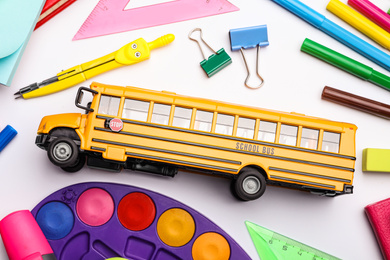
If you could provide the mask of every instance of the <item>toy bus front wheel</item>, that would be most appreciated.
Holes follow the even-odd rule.
[[[86,155],[83,153],[79,153],[79,155],[74,165],[73,165],[69,167],[61,167],[61,169],[67,172],[71,173],[76,172],[82,169],[84,166],[86,162]]]
[[[62,168],[71,167],[75,166],[77,163],[79,159],[79,149],[72,139],[65,137],[59,137],[53,141],[49,144],[47,152],[48,152],[48,156],[50,160],[53,164]]]
[[[241,170],[237,179],[233,181],[232,185],[233,195],[240,200],[246,201],[258,199],[260,197],[264,194],[266,187],[266,179],[257,169],[248,167]]]

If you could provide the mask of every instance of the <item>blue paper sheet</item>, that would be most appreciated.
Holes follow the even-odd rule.
[[[33,32],[36,23],[42,10],[45,0],[1,0],[0,3],[0,68],[0,84],[10,86],[17,67],[32,32]]]

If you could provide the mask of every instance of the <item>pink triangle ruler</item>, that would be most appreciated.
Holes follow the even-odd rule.
[[[72,40],[77,40],[128,31],[161,25],[199,18],[220,14],[231,12],[240,10],[227,0],[179,0],[131,9],[124,10],[130,0],[100,0],[97,5]]]

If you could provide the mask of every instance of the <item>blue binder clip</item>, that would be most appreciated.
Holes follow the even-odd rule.
[[[231,50],[234,51],[240,50],[243,57],[244,61],[247,71],[247,77],[245,81],[245,85],[249,88],[254,89],[260,88],[264,83],[264,79],[260,76],[259,69],[259,58],[260,48],[264,47],[269,45],[267,31],[267,25],[259,25],[261,26],[256,26],[243,28],[233,29],[229,31],[230,40],[231,44]],[[260,85],[253,87],[248,84],[248,81],[250,77],[250,73],[249,69],[244,53],[244,49],[254,48],[257,46],[256,71],[257,74],[261,81]]]
[[[210,78],[212,76],[227,66],[232,63],[232,61],[230,57],[223,48],[222,48],[216,52],[213,48],[209,47],[211,46],[205,42],[202,35],[202,30],[199,28],[195,28],[190,32],[188,36],[190,40],[196,41],[200,49],[204,59],[200,64],[202,68]],[[206,57],[198,40],[195,39],[191,37],[192,33],[196,31],[200,31],[200,39],[213,53],[207,60]]]

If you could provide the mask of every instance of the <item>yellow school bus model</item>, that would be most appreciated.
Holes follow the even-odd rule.
[[[355,158],[355,134],[357,129],[355,125],[307,116],[301,114],[280,112],[179,95],[169,92],[162,92],[132,87],[123,87],[92,83],[91,88],[80,87],[76,99],[76,106],[86,110],[86,114],[62,114],[43,117],[39,127],[36,143],[40,148],[47,150],[49,159],[56,165],[67,171],[72,172],[81,169],[86,162],[88,166],[92,167],[118,171],[123,168],[150,172],[173,177],[179,169],[199,170],[205,173],[232,178],[232,193],[240,200],[251,200],[259,198],[265,191],[266,184],[278,185],[301,189],[328,196],[352,193]],[[87,105],[83,105],[83,95],[88,93],[94,98]]]

